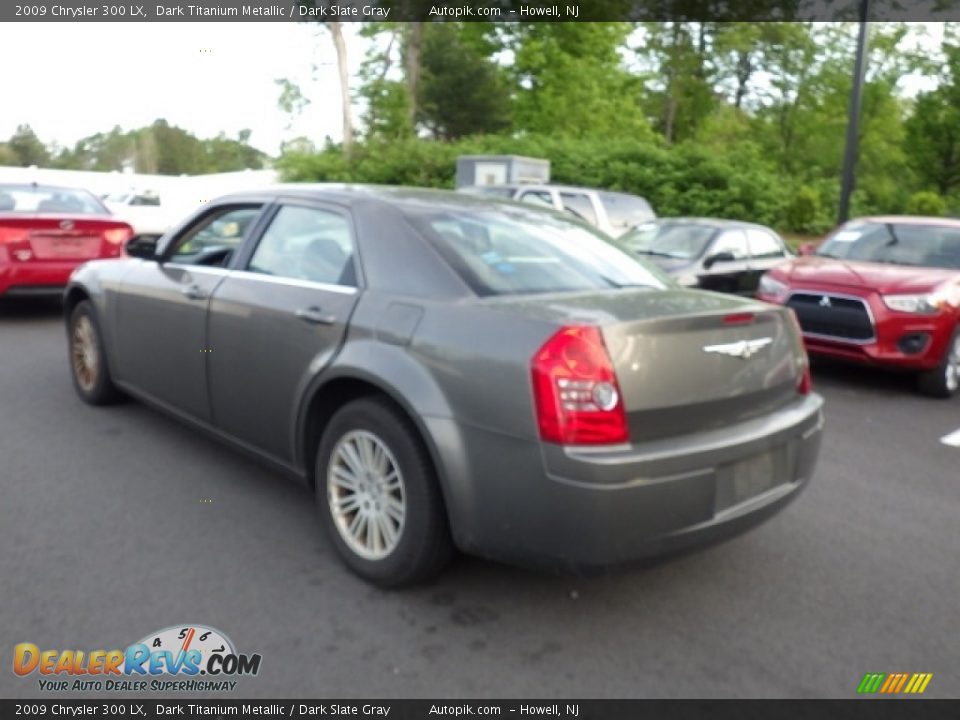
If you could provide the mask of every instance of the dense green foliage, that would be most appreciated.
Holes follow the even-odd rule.
[[[659,143],[638,143],[627,139],[614,141],[598,138],[579,140],[542,135],[527,135],[521,138],[498,136],[476,136],[456,142],[442,142],[420,138],[369,142],[357,148],[349,164],[335,148],[316,154],[286,154],[278,163],[286,178],[295,181],[333,181],[412,185],[453,188],[456,158],[464,154],[516,154],[551,158],[551,180],[633,192],[647,197],[662,215],[695,215],[749,217],[765,223],[780,224],[789,195],[774,173],[765,167],[758,153],[742,146],[724,155],[691,143],[668,148]]]
[[[786,231],[817,234],[835,224],[857,28],[856,24],[671,22],[667,23],[428,23],[416,31],[397,23],[373,23],[363,31],[371,46],[354,91],[364,120],[349,162],[333,144],[318,152],[287,151],[277,164],[290,179],[351,181],[453,187],[456,157],[462,154],[485,153],[528,155],[551,160],[553,181],[624,190],[646,196],[661,215],[690,214],[735,217],[772,224]],[[926,30],[897,23],[872,23],[860,129],[857,182],[852,200],[852,214],[924,211],[935,214],[960,213],[960,45],[947,25],[938,56],[917,39]],[[936,89],[908,98],[902,79],[909,76],[934,78]]]

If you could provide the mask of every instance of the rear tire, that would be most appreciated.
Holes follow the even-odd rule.
[[[68,340],[71,375],[75,389],[83,401],[94,406],[110,404],[118,400],[120,395],[111,378],[103,342],[93,306],[88,299],[77,304],[71,313],[68,325]]]
[[[940,364],[934,369],[921,373],[918,377],[918,387],[923,394],[939,398],[950,398],[956,395],[960,387],[960,325],[954,331],[952,335]]]
[[[442,495],[430,457],[416,428],[408,418],[385,399],[370,397],[351,402],[334,413],[321,440],[316,463],[316,499],[323,523],[339,555],[352,571],[369,582],[381,587],[399,587],[434,579],[452,558],[453,550]]]

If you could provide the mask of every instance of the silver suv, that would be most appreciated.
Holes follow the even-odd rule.
[[[642,197],[625,193],[572,186],[537,184],[500,184],[496,185],[483,185],[461,188],[460,191],[475,194],[488,195],[540,205],[567,212],[595,226],[612,237],[617,238],[640,224],[656,219],[656,215],[649,202]]]

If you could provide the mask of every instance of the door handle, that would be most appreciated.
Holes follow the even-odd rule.
[[[208,293],[201,288],[197,284],[193,284],[181,290],[183,295],[192,300],[206,299],[208,297]]]
[[[320,308],[316,306],[311,307],[299,309],[295,311],[296,317],[308,323],[313,324],[331,325],[337,322],[335,315],[325,315]]]

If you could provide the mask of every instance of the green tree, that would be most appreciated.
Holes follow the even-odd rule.
[[[422,67],[417,121],[430,131],[433,136],[448,140],[474,134],[505,132],[511,128],[511,100],[509,88],[500,68],[481,54],[476,45],[463,39],[463,26],[468,23],[431,23],[424,34],[421,59]]]
[[[6,146],[16,159],[14,164],[25,167],[32,166],[46,166],[50,159],[50,155],[45,145],[37,136],[28,124],[22,124],[17,127],[14,133],[7,142]]]
[[[626,70],[620,51],[632,29],[630,23],[521,23],[508,28],[505,47],[513,54],[512,74],[514,87],[514,123],[517,131],[570,136],[591,136],[650,138],[651,132],[640,103],[643,93],[642,81]]]
[[[914,104],[912,113],[906,123],[907,142],[910,148],[909,158],[922,186],[934,188],[941,195],[949,195],[960,189],[960,44],[952,33],[948,31],[943,47],[945,58],[937,89],[919,94]]]

